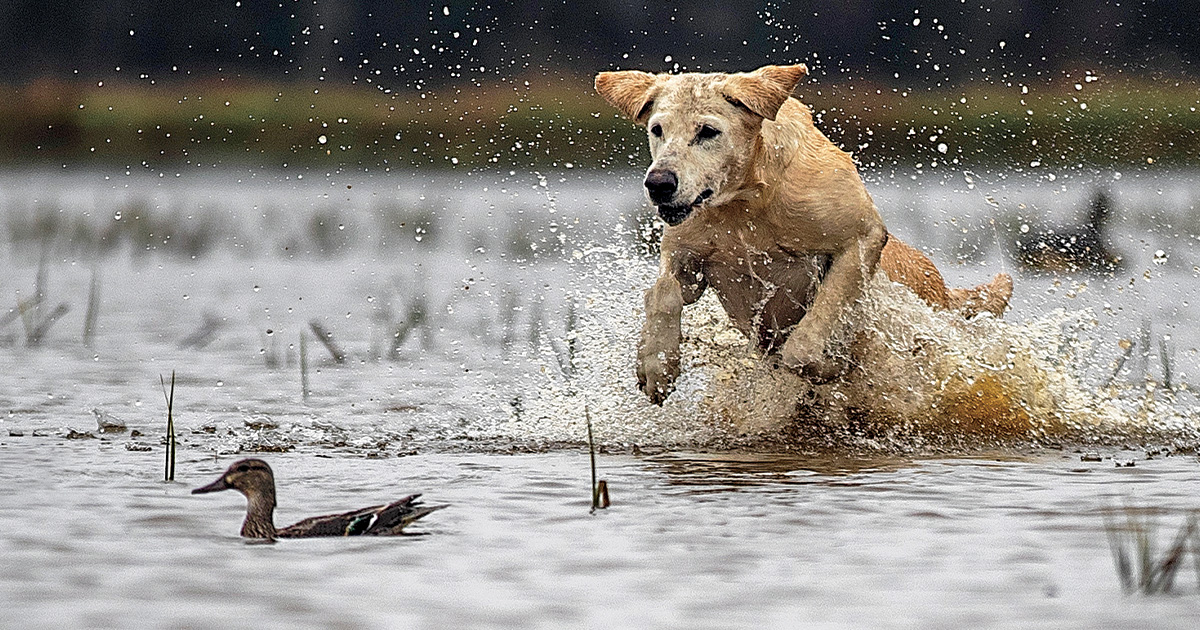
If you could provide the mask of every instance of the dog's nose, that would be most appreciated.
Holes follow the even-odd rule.
[[[674,196],[678,185],[678,180],[676,175],[672,171],[655,169],[650,171],[646,177],[644,183],[651,201],[657,204],[668,204]]]

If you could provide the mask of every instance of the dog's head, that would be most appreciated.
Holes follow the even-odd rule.
[[[671,226],[680,224],[695,210],[709,205],[718,206],[735,198],[751,180],[748,170],[757,149],[763,121],[774,119],[807,69],[803,64],[788,66],[766,66],[752,72],[735,74],[715,73],[653,74],[637,71],[601,72],[594,81],[599,94],[626,116],[647,128],[653,160],[644,182],[647,196],[658,208],[660,216]]]

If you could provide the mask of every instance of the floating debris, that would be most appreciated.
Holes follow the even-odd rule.
[[[121,419],[106,411],[93,407],[92,412],[96,418],[99,432],[102,433],[122,433],[127,430],[127,426]]]

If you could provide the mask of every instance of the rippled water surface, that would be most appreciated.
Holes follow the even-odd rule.
[[[1112,277],[1045,275],[1016,269],[1004,247],[1022,221],[1069,222],[1095,182],[878,180],[870,186],[891,229],[932,253],[953,285],[978,282],[1003,269],[1017,275],[1017,296],[1005,321],[958,322],[930,312],[884,283],[874,285],[852,323],[875,340],[862,369],[841,383],[817,386],[762,366],[710,302],[690,309],[681,387],[663,408],[650,407],[633,387],[632,345],[640,325],[640,294],[654,267],[636,252],[637,180],[500,176],[484,181],[294,180],[281,176],[186,178],[176,182],[10,174],[2,178],[8,270],[1,281],[0,369],[0,627],[992,627],[1194,627],[1200,619],[1200,567],[1184,566],[1173,595],[1148,597],[1123,593],[1104,530],[1106,511],[1123,506],[1154,508],[1161,548],[1200,504],[1196,403],[1191,382],[1200,331],[1194,324],[1196,190],[1182,174],[1103,179],[1121,205],[1112,236],[1128,264]],[[277,524],[423,492],[428,503],[449,504],[400,538],[313,540],[249,546],[236,537],[245,503],[236,493],[190,496],[235,459],[253,454],[271,462],[280,485]],[[179,447],[176,482],[162,482],[166,404],[159,379],[175,371]],[[595,429],[600,474],[611,488],[613,507],[589,514],[587,418]],[[346,358],[338,364],[310,326],[315,320]],[[98,306],[89,344],[82,335],[93,285]],[[96,416],[125,423],[124,432],[100,433]]]

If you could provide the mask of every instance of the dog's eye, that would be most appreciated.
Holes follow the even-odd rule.
[[[654,124],[650,129],[651,133],[656,137],[662,137],[663,133],[662,127],[658,124]]]
[[[721,131],[708,125],[703,125],[697,134],[697,140],[704,140],[713,138],[721,134]]]

